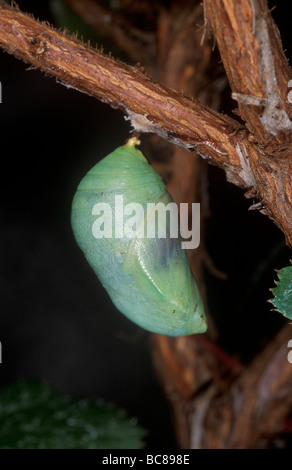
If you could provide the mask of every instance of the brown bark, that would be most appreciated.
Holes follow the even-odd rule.
[[[241,115],[256,141],[258,151],[249,153],[249,159],[260,200],[264,206],[265,210],[275,222],[286,234],[292,230],[291,206],[292,152],[292,104],[288,102],[288,82],[292,75],[288,62],[283,52],[279,32],[269,12],[266,0],[235,1],[229,0],[205,0],[204,6],[207,20],[211,23],[234,97],[238,102]],[[272,207],[277,207],[277,216],[273,211]]]
[[[291,386],[292,380],[292,368],[287,359],[288,350],[287,345],[291,337],[291,328],[287,325],[252,363],[244,367],[227,355],[201,335],[175,340],[156,335],[153,340],[155,345],[155,362],[159,370],[161,379],[167,386],[166,390],[174,407],[176,425],[185,430],[179,434],[179,441],[182,448],[224,449],[265,447],[270,438],[283,430],[285,417],[291,412],[292,402]]]
[[[265,149],[273,146],[273,152],[282,153],[291,142],[292,132],[292,106],[287,100],[288,89],[287,84],[291,75],[291,70],[282,48],[279,32],[270,15],[266,0],[235,1],[229,0],[205,0],[205,6],[206,20],[210,22],[213,29],[234,98],[238,103],[242,118],[253,135],[257,137],[259,144]]]
[[[266,445],[270,437],[282,431],[285,417],[289,414],[292,405],[291,386],[291,365],[287,359],[287,344],[291,337],[291,329],[288,325],[278,335],[250,365],[241,372],[237,379],[233,381],[229,387],[214,387],[208,397],[204,417],[201,416],[200,403],[200,398],[194,400],[194,414],[192,419],[193,425],[191,439],[195,439],[196,445],[201,448],[214,448],[223,449],[242,448],[246,449]]]

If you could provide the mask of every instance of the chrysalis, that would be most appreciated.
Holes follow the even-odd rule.
[[[149,164],[141,152],[134,147],[140,142],[133,137],[124,145],[118,148],[94,166],[81,181],[73,200],[71,222],[76,241],[118,310],[141,327],[152,332],[170,336],[181,336],[206,332],[206,322],[203,303],[196,283],[192,275],[185,250],[181,248],[181,239],[169,236],[170,221],[166,220],[166,236],[159,238],[155,217],[151,217],[151,211],[148,204],[161,202],[166,205],[173,201],[161,178]],[[152,236],[148,237],[144,227],[154,222],[155,227],[150,227]]]

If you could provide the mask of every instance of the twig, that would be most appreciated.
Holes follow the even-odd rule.
[[[234,182],[246,188],[239,157],[235,149],[236,143],[240,140],[248,146],[247,134],[242,126],[232,119],[211,110],[206,107],[155,81],[135,67],[129,66],[106,56],[78,40],[54,29],[46,24],[38,22],[31,17],[0,1],[0,46],[8,52],[53,76],[68,86],[79,90],[125,112],[135,130],[146,132],[153,132],[178,145],[190,150],[197,150],[199,154],[211,162],[233,173]]]
[[[266,0],[205,0],[205,11],[212,26],[233,94],[234,98],[238,100],[240,112],[248,127],[264,146],[272,142],[283,143],[292,138],[292,105],[287,101],[288,88],[287,84],[292,75],[288,62],[283,52],[279,32],[270,14]]]
[[[258,447],[282,431],[285,420],[291,410],[292,404],[292,367],[288,360],[288,342],[291,338],[291,325],[286,325],[248,367],[238,368],[235,374],[227,374],[220,356],[211,349],[205,347],[199,336],[187,342],[182,338],[175,340],[168,340],[162,336],[158,336],[153,339],[156,346],[154,359],[162,382],[167,383],[168,387],[166,391],[171,400],[177,415],[183,423],[183,415],[189,416],[191,410],[191,426],[189,430],[189,436],[182,441],[182,446],[188,448],[193,443],[197,448],[206,449],[244,449]]]
[[[285,418],[291,409],[292,401],[292,368],[287,358],[288,352],[287,344],[291,336],[291,328],[288,324],[266,348],[240,376],[226,393],[215,398],[209,409],[209,415],[206,419],[205,424],[209,422],[208,433],[205,437],[203,446],[209,448],[216,442],[216,447],[221,448],[247,448],[259,445],[261,440],[274,436],[276,432],[280,432]],[[224,420],[218,421],[217,416],[220,403],[222,407],[221,414]],[[232,413],[224,414],[223,409],[228,408]],[[210,429],[210,420],[213,421],[214,427]],[[228,433],[221,431],[228,429]]]
[[[241,115],[258,144],[258,151],[248,155],[247,167],[251,169],[250,176],[255,179],[259,200],[262,204],[262,213],[268,214],[286,235],[287,244],[292,245],[292,105],[287,101],[288,83],[292,76],[292,72],[284,55],[278,30],[269,12],[266,0],[204,0],[205,12],[213,29],[221,56],[233,94],[237,99]],[[249,153],[239,144],[238,148],[244,158]]]

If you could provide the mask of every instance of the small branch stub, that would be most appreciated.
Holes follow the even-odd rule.
[[[134,137],[131,138],[127,140],[125,145],[129,147],[135,147],[140,145],[141,143],[141,142],[138,138],[134,136]]]

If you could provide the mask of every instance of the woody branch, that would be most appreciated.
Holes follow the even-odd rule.
[[[143,132],[153,132],[172,142],[189,150],[195,150],[204,158],[225,170],[228,179],[237,185],[248,189],[252,188],[252,194],[263,203],[265,213],[271,218],[285,234],[288,245],[292,246],[292,180],[291,145],[288,145],[291,134],[289,126],[280,131],[286,135],[281,140],[285,143],[280,148],[279,158],[271,159],[271,143],[267,149],[262,147],[259,133],[251,134],[249,130],[233,119],[218,113],[153,80],[138,68],[129,66],[104,55],[73,37],[57,31],[46,24],[37,21],[15,8],[0,1],[0,46],[17,57],[53,76],[68,86],[78,89],[126,113],[134,129]],[[216,34],[216,20],[212,14],[217,9],[206,0],[205,6]],[[253,11],[259,11],[255,0],[251,2],[241,2],[243,11],[253,6]],[[218,9],[228,10],[230,1],[217,0]],[[229,18],[225,15],[222,20],[229,23]],[[260,72],[265,74],[264,64]],[[238,58],[230,58],[232,63]],[[269,11],[264,18],[269,18]],[[220,32],[218,42],[220,48]]]

